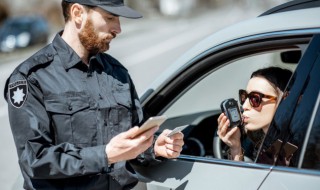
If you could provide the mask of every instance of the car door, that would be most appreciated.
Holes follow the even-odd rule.
[[[287,97],[281,102],[275,115],[274,120],[270,126],[269,130],[261,149],[257,162],[275,165],[270,173],[262,185],[260,189],[319,189],[320,185],[320,153],[319,149],[320,145],[320,109],[319,105],[320,99],[320,77],[319,73],[320,69],[320,33],[313,38],[300,63],[286,91]]]
[[[301,55],[304,51],[313,35],[308,30],[304,31],[299,30],[286,33],[278,32],[252,36],[234,40],[209,49],[193,59],[181,69],[180,67],[179,73],[151,98],[147,97],[142,98],[143,106],[147,116],[160,115],[165,114],[170,118],[161,126],[160,131],[165,129],[187,124],[189,127],[183,131],[185,138],[185,144],[182,154],[179,158],[165,161],[159,165],[146,167],[142,166],[134,166],[141,181],[136,188],[143,189],[258,189],[269,174],[273,167],[273,164],[238,162],[222,159],[216,159],[213,154],[213,140],[217,126],[217,119],[220,113],[220,101],[232,97],[237,98],[237,90],[245,87],[251,73],[258,68],[269,66],[280,66],[294,70]],[[287,55],[295,55],[293,59],[286,59]]]

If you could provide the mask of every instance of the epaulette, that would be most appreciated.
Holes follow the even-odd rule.
[[[35,67],[43,65],[49,63],[54,59],[54,55],[56,52],[52,45],[50,44],[48,45],[33,55],[18,66],[12,74],[19,73],[21,73],[27,76],[31,73],[29,72],[32,71]]]
[[[51,44],[50,44],[48,45],[39,51],[23,62],[14,70],[10,76],[6,81],[4,91],[4,97],[8,102],[6,94],[7,96],[7,94],[9,82],[11,77],[19,73],[23,75],[26,79],[32,71],[39,66],[41,66],[48,63],[51,63],[54,58],[55,51]]]

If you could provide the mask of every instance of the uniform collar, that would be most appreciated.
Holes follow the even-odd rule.
[[[52,43],[62,61],[63,65],[65,69],[69,69],[73,67],[77,64],[79,63],[83,63],[84,64],[81,59],[75,51],[63,40],[61,36],[63,32],[64,31],[60,31],[55,37]],[[93,57],[89,58],[89,64],[92,64],[92,60],[96,60],[96,56],[91,56]],[[94,61],[96,62],[103,67],[103,63],[102,63],[99,61]]]
[[[63,40],[61,36],[63,32],[64,31],[60,31],[55,37],[52,43],[62,61],[63,65],[65,69],[68,69],[83,61],[81,59],[73,49]]]

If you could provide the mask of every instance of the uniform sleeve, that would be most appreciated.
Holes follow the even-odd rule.
[[[14,74],[8,80],[8,84],[5,92],[7,97],[9,118],[12,131],[18,154],[19,163],[22,170],[26,172],[29,177],[36,179],[54,179],[63,178],[108,172],[108,165],[105,152],[105,146],[100,146],[84,148],[77,147],[69,143],[55,144],[55,136],[54,129],[51,124],[51,120],[44,107],[42,93],[35,82],[29,77],[27,80],[22,74]]]

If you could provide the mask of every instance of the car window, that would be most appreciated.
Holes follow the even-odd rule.
[[[238,99],[238,89],[245,89],[252,72],[260,68],[271,66],[279,66],[283,68],[287,68],[293,71],[297,64],[287,64],[282,61],[281,56],[281,52],[284,52],[288,50],[276,50],[269,52],[261,53],[254,55],[244,57],[230,62],[215,70],[191,88],[172,105],[168,108],[164,114],[170,117],[175,117],[183,115],[212,110],[220,110],[220,102],[227,98],[233,98]],[[185,105],[191,105],[186,109]]]
[[[227,159],[227,146],[216,140],[217,120],[221,112],[220,103],[227,98],[234,98],[238,101],[238,90],[246,87],[252,72],[258,69],[272,66],[276,66],[288,69],[294,71],[312,36],[294,36],[286,38],[274,38],[263,40],[258,36],[258,41],[253,37],[238,40],[209,49],[195,57],[180,67],[172,79],[168,80],[168,83],[154,93],[151,98],[142,103],[146,117],[156,115],[166,115],[168,118],[165,123],[161,125],[159,132],[165,129],[173,129],[178,126],[189,125],[189,127],[183,130],[185,143],[181,154],[200,157],[215,158],[222,158]],[[255,147],[255,152],[246,151],[251,149],[246,146],[245,156],[248,158],[255,158],[260,146]]]
[[[167,109],[163,114],[171,118],[176,118],[181,121],[188,121],[188,124],[192,123],[192,126],[188,128],[184,131],[185,137],[185,145],[182,152],[183,155],[188,155],[211,158],[210,157],[227,159],[227,146],[222,145],[221,151],[217,151],[217,145],[214,141],[217,127],[217,118],[221,112],[220,105],[222,101],[228,98],[233,98],[238,100],[238,89],[245,89],[252,73],[252,72],[265,67],[276,66],[294,71],[296,67],[302,50],[294,48],[296,49],[286,49],[261,52],[236,58],[236,59],[225,63],[215,68],[204,77],[192,86],[169,107]],[[187,123],[170,123],[166,126],[177,126]],[[253,155],[252,151],[246,151],[247,153],[246,161]],[[292,55],[298,55],[298,58],[292,59]],[[244,145],[246,149],[251,150],[247,145]],[[287,59],[289,54],[289,56],[291,60]],[[287,58],[283,58],[285,54]],[[251,145],[250,144],[243,142],[245,144]]]

